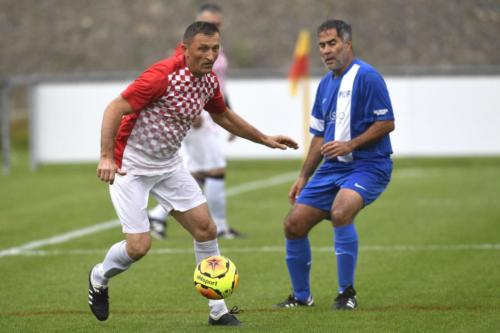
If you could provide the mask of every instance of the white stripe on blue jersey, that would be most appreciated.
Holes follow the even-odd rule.
[[[343,77],[340,86],[337,98],[336,108],[334,140],[337,141],[347,141],[351,140],[351,110],[354,80],[360,66],[355,63]],[[339,156],[337,159],[341,162],[349,162],[353,160],[352,152],[343,156]]]
[[[322,132],[324,131],[324,120],[316,118],[317,117],[311,116],[310,127],[315,130]]]

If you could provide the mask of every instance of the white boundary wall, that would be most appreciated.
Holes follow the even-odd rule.
[[[386,77],[396,116],[396,131],[391,135],[395,156],[500,155],[500,110],[498,99],[500,92],[500,76],[452,76],[448,77]],[[97,161],[99,154],[100,126],[103,111],[107,104],[125,88],[128,82],[113,82],[109,83],[40,83],[31,90],[32,125],[32,152],[34,163],[85,162]],[[288,88],[288,81],[284,79],[234,79],[229,81],[228,92],[233,109],[257,128],[268,134],[286,134],[303,143],[303,120],[301,96],[291,97]],[[285,158],[302,157],[304,147],[296,151],[285,151],[271,150],[242,139],[238,139],[226,145],[227,158]],[[311,95],[313,99],[319,78],[311,81]]]

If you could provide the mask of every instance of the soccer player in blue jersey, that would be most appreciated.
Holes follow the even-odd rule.
[[[394,116],[388,91],[383,78],[373,67],[354,56],[351,25],[339,20],[327,20],[318,27],[319,49],[323,61],[330,71],[322,79],[318,87],[311,118],[310,131],[313,135],[307,156],[298,178],[290,189],[289,198],[294,205],[284,221],[284,229],[286,240],[286,262],[292,286],[292,292],[286,300],[275,306],[282,307],[313,306],[314,302],[310,289],[309,277],[312,259],[308,233],[318,223],[324,219],[330,219],[333,225],[335,254],[337,259],[338,283],[338,293],[332,308],[340,310],[352,310],[357,307],[356,292],[354,288],[354,276],[358,251],[358,238],[353,220],[360,210],[371,203],[384,191],[390,180],[392,170],[390,132],[394,130]]]

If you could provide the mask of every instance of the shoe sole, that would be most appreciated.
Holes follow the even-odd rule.
[[[242,324],[242,322],[237,319],[234,321],[223,323],[218,322],[220,321],[213,320],[213,319],[209,317],[208,324],[211,326],[241,326]]]

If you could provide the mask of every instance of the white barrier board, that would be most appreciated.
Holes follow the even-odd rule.
[[[500,155],[500,115],[497,96],[500,91],[500,77],[493,76],[489,77],[466,76],[460,77],[386,77],[396,117],[396,130],[391,137],[396,156]],[[128,82],[106,83],[45,83],[34,86],[31,93],[32,116],[31,120],[33,157],[36,163],[84,162],[97,161],[100,147],[100,128],[103,112],[107,104],[127,86]],[[226,145],[227,158],[297,158],[303,155],[303,117],[301,96],[293,97],[289,94],[288,81],[284,79],[240,80],[228,81],[228,93],[233,109],[253,125],[268,134],[287,134],[301,143],[301,149],[284,151],[274,150],[240,139]],[[311,95],[313,99],[319,78],[311,80]]]

